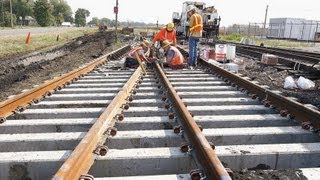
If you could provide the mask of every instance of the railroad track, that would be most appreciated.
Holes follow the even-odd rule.
[[[313,79],[320,79],[320,54],[318,53],[309,52],[279,48],[269,47],[262,47],[254,45],[249,45],[238,43],[231,43],[237,45],[236,51],[239,56],[241,56],[258,59],[260,61],[262,54],[267,53],[277,55],[278,57],[279,64],[275,67],[281,70],[289,70],[293,74],[297,76],[304,76]],[[229,43],[223,41],[218,43]],[[215,45],[211,43],[210,43],[209,45]]]
[[[118,70],[118,61],[113,61],[98,67],[69,85],[22,112],[21,106],[16,106],[15,115],[8,117],[6,122],[0,125],[0,179],[51,179],[78,179],[81,175],[82,179],[151,179],[195,179],[199,178],[216,179],[230,179],[227,173],[232,174],[229,168],[236,172],[244,168],[267,167],[274,169],[292,169],[293,175],[299,168],[308,177],[319,177],[318,160],[320,153],[320,139],[315,130],[319,128],[319,111],[311,109],[282,97],[278,94],[267,90],[240,77],[236,77],[232,74],[216,66],[201,60],[202,66],[196,70],[163,70],[157,65],[144,74],[141,68],[134,70]],[[301,129],[299,121],[306,122]]]

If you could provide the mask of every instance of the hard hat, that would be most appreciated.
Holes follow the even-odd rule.
[[[162,48],[164,48],[170,45],[170,42],[168,40],[164,40],[163,42],[162,40]]]
[[[174,23],[170,22],[171,23],[168,23],[166,27],[168,31],[172,31],[174,27]]]
[[[196,9],[197,8],[193,5],[189,5],[188,7],[187,5],[187,13],[189,13],[191,11]]]
[[[149,47],[150,42],[147,40],[143,40],[143,42],[141,44],[144,46]]]

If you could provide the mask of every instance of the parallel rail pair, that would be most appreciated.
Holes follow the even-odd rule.
[[[80,177],[84,178],[92,178],[88,175],[82,176],[88,172],[97,155],[102,155],[108,153],[108,149],[102,145],[109,136],[115,135],[117,131],[112,128],[116,120],[122,120],[121,110],[129,108],[127,102],[134,99],[134,95],[139,89],[139,84],[142,80],[143,76],[139,67],[119,92],[117,96],[111,101],[107,108],[100,116],[94,125],[90,129],[88,133],[83,137],[80,143],[68,158],[54,177],[56,179],[72,179]],[[189,144],[197,152],[200,163],[204,168],[207,176],[216,179],[229,179],[226,171],[212,149],[213,146],[209,144],[190,114],[184,103],[187,103],[182,96],[193,96],[198,97],[193,93],[183,92],[179,95],[179,88],[174,84],[175,88],[171,85],[170,78],[168,79],[166,74],[157,64],[156,70],[160,76],[163,83],[166,88],[161,91],[166,91],[174,110],[179,117],[182,127],[174,128],[178,131],[183,130],[190,141]],[[213,65],[201,60],[205,67],[211,67],[206,70],[216,73],[225,78],[228,83],[237,85],[248,90],[252,97],[258,97],[264,100],[266,105],[271,104],[275,107],[280,108],[283,116],[290,114],[292,118],[294,116],[299,120],[309,122],[307,126],[319,127],[317,120],[320,120],[319,111],[309,109],[298,103],[289,100],[260,87],[242,78]],[[19,107],[26,105],[17,103],[15,108],[9,110],[3,115],[8,115],[14,110],[19,110]],[[296,112],[298,109],[303,111],[302,113]],[[24,99],[18,96],[17,100]],[[12,104],[13,99],[8,103]],[[190,76],[195,73],[190,72]],[[30,101],[21,101],[25,103]],[[293,104],[285,104],[289,102]],[[132,89],[137,87],[137,90]],[[29,99],[35,99],[35,97]]]

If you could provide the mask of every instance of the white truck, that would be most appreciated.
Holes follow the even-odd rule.
[[[210,38],[217,39],[219,34],[219,28],[221,19],[218,15],[217,10],[212,6],[206,7],[206,4],[203,2],[191,1],[187,1],[183,3],[181,15],[177,12],[173,12],[173,21],[177,30],[177,36],[181,36],[188,37],[189,33],[189,26],[187,14],[188,6],[192,5],[196,7],[196,11],[202,16],[203,22],[203,37],[206,38]]]

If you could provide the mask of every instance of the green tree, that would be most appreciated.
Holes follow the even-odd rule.
[[[111,22],[111,20],[107,18],[102,18],[100,21],[100,22],[105,24],[106,25],[110,26]]]
[[[35,2],[34,9],[34,15],[37,22],[40,26],[47,26],[51,25],[53,19],[52,12],[52,7],[48,0],[38,0]]]
[[[33,5],[33,1],[27,0],[14,0],[13,3],[13,13],[16,14],[17,17],[21,17],[23,21],[24,19],[25,21],[25,17],[28,16],[33,16],[33,11],[32,7]]]
[[[81,26],[85,26],[86,24],[86,19],[89,15],[90,17],[90,13],[89,11],[85,9],[79,8],[75,13],[75,23],[78,27]]]
[[[91,21],[87,23],[90,25],[99,25],[100,20],[96,17],[93,17]]]
[[[68,21],[65,19],[71,20],[70,17],[72,17],[72,11],[70,7],[66,1],[64,0],[50,0],[50,2],[53,6],[53,11],[52,16],[53,14],[55,22],[57,25],[61,25],[63,23],[61,22]],[[70,22],[69,20],[68,22]]]
[[[1,24],[3,26],[10,27],[11,25],[11,15],[9,11],[6,11],[0,14]],[[13,19],[13,25],[16,25],[16,19],[17,19],[15,14],[12,15]]]

